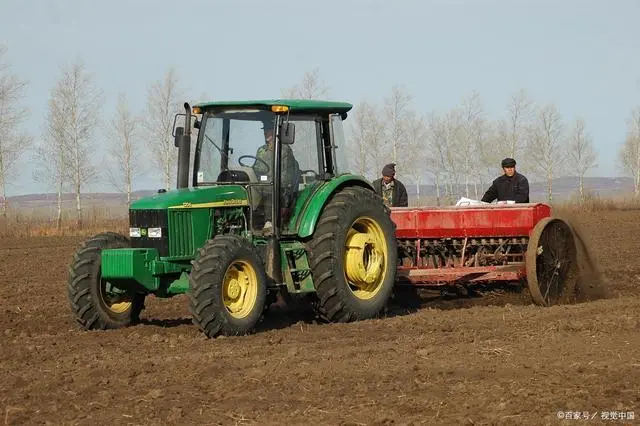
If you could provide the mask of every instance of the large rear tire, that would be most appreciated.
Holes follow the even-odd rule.
[[[86,330],[99,329],[114,329],[126,327],[138,322],[140,313],[144,307],[145,295],[131,291],[120,290],[101,278],[101,251],[105,249],[130,247],[129,240],[124,236],[116,233],[108,232],[91,237],[81,245],[75,253],[68,280],[68,297],[72,311],[77,322]]]
[[[390,298],[395,282],[397,263],[397,245],[395,237],[395,226],[380,197],[372,191],[361,187],[347,187],[338,191],[325,206],[319,218],[313,237],[309,244],[309,255],[317,299],[315,306],[318,315],[325,320],[332,322],[346,322],[376,317],[382,312]]]
[[[263,264],[254,247],[245,239],[235,236],[218,236],[208,241],[199,251],[189,276],[190,286],[188,293],[189,305],[194,324],[208,337],[215,337],[220,334],[227,335],[242,335],[251,333],[262,316],[266,301],[267,289],[267,279]]]

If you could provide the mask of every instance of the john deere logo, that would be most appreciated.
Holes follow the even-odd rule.
[[[190,208],[192,207],[192,203],[190,202],[183,202],[182,206],[185,208]]]
[[[141,228],[140,233],[140,235],[144,237],[145,236],[147,235],[147,229],[143,228]]]

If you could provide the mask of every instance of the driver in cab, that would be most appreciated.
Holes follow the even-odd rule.
[[[291,206],[293,200],[293,196],[297,189],[294,186],[296,182],[296,162],[293,151],[289,145],[281,144],[281,182],[280,186],[281,190],[281,205],[284,209],[283,216],[284,221],[288,220],[288,212]],[[274,133],[274,122],[270,120],[263,123],[263,128],[265,144],[259,147],[256,154],[257,159],[253,167],[259,182],[264,182],[262,176],[267,176],[267,181],[274,178],[272,171],[273,164],[274,146],[275,137]]]
[[[255,162],[253,168],[259,181],[261,175],[267,176],[270,181],[273,177],[271,168],[274,149],[274,125],[273,121],[263,122],[263,128],[265,144],[259,147],[256,154],[258,161]],[[282,156],[281,171],[282,188],[293,185],[295,176],[295,158],[292,150],[289,145],[281,145]]]

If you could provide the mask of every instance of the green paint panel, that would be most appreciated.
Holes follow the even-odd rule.
[[[189,188],[183,188],[157,194],[134,201],[131,205],[130,210],[155,209],[164,209],[176,206],[181,206],[185,203],[198,204],[236,200],[248,201],[248,194],[244,187],[237,185],[221,185],[219,186],[212,186]]]
[[[242,108],[247,108],[270,109],[271,106],[280,105],[288,106],[291,112],[301,112],[336,113],[345,113],[349,111],[353,108],[352,104],[345,102],[316,100],[298,99],[268,99],[264,100],[227,101],[204,102],[193,106],[209,110],[219,109]]]
[[[207,208],[197,208],[193,209],[170,209],[168,213],[169,237],[169,253],[172,258],[194,257],[196,249],[204,245],[204,244],[211,234],[211,209]]]
[[[306,251],[302,243],[294,241],[288,242],[281,242],[280,246],[281,252],[281,263],[284,279],[289,293],[302,293],[315,292],[315,287],[313,281]]]
[[[103,278],[109,280],[131,280],[136,282],[152,292],[158,288],[158,284],[157,280],[153,275],[154,266],[153,264],[158,255],[156,249],[134,249],[124,248],[122,249],[105,249],[101,251],[101,273]]]
[[[163,258],[161,258],[152,262],[151,267],[154,276],[166,275],[173,274],[180,274],[184,271],[191,271],[191,264],[186,264],[176,263]]]
[[[346,186],[360,186],[372,190],[374,189],[369,182],[359,175],[345,174],[337,177],[321,185],[306,202],[300,214],[296,220],[297,232],[300,237],[304,238],[313,234],[318,219],[326,202],[335,191]]]
[[[188,293],[189,285],[188,274],[183,273],[179,279],[172,281],[167,290],[167,295],[171,296]]]
[[[316,191],[321,187],[322,183],[320,182],[314,182],[306,187],[298,193],[292,215],[291,216],[287,225],[286,233],[291,234],[296,234],[297,226],[300,215],[303,213],[315,191]]]

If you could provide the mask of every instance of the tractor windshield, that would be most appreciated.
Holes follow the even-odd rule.
[[[273,165],[273,149],[275,114],[266,111],[252,110],[233,110],[229,111],[204,114],[195,155],[195,173],[197,185],[244,182],[267,183],[271,182]]]

